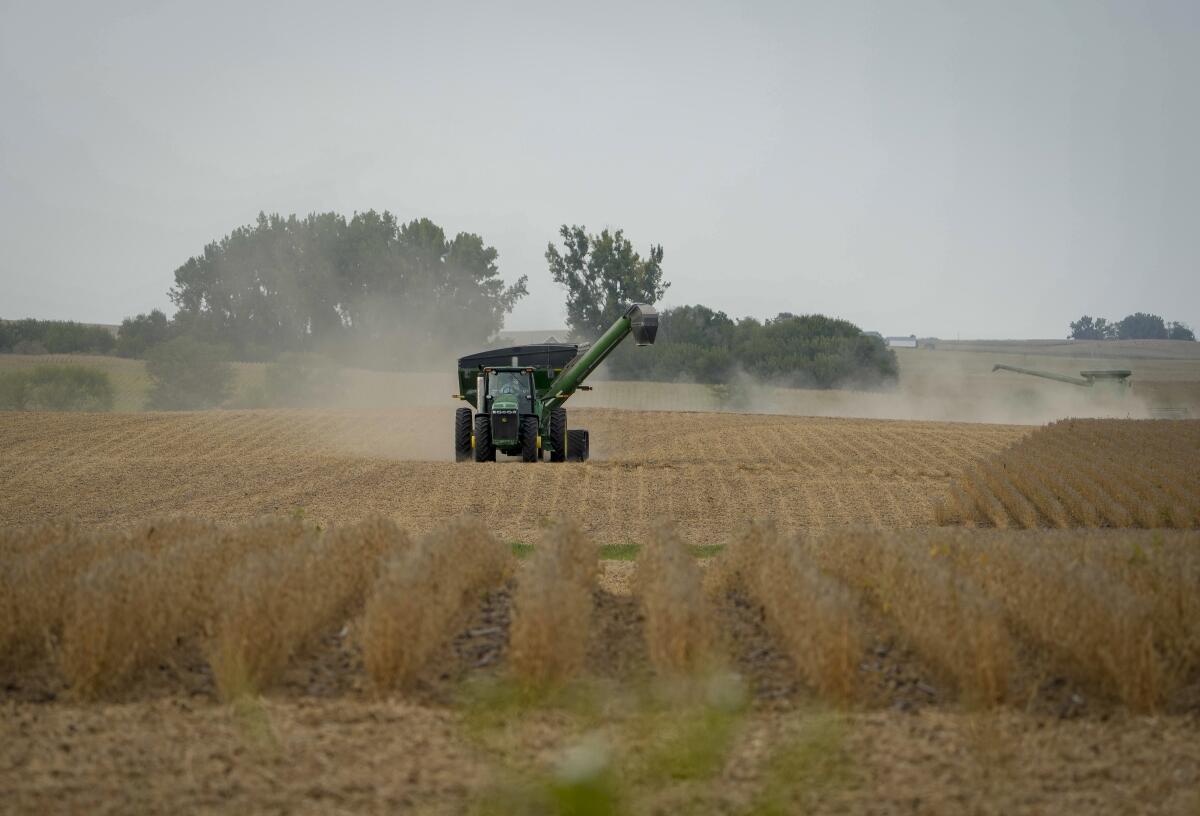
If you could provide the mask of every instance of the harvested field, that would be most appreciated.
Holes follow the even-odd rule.
[[[83,416],[76,414],[0,414],[0,524],[29,524],[69,513],[86,522],[122,524],[165,513],[187,513],[230,523],[264,514],[303,511],[307,519],[352,522],[374,511],[401,520],[410,533],[422,533],[460,512],[479,515],[501,539],[534,542],[546,517],[568,510],[600,544],[643,539],[655,517],[672,517],[685,541],[700,545],[730,534],[744,518],[774,518],[783,530],[844,524],[898,527],[932,524],[934,503],[950,475],[1018,439],[1027,430],[1012,426],[735,415],[584,410],[570,412],[572,426],[592,429],[593,461],[581,466],[450,463],[452,413],[416,409],[391,412],[273,411]],[[505,490],[492,489],[502,478]]]

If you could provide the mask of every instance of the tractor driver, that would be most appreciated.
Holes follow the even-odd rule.
[[[529,397],[527,377],[514,373],[505,373],[500,375],[500,381],[498,393],[502,395],[515,395],[521,397]]]

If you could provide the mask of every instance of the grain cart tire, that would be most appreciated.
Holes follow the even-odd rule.
[[[532,414],[521,419],[520,430],[521,452],[522,461],[527,463],[536,461],[538,452],[537,440],[539,428],[538,418]]]
[[[455,457],[456,462],[466,461],[472,458],[472,409],[463,407],[456,410],[454,435]]]
[[[589,435],[587,430],[569,430],[567,433],[566,450],[567,461],[583,462],[588,460],[589,456]]]
[[[474,427],[475,442],[474,451],[474,458],[476,462],[496,462],[496,452],[492,442],[490,417],[486,413],[475,416]]]
[[[551,449],[550,462],[561,462],[565,461],[567,426],[567,413],[565,408],[560,407],[552,409],[549,425],[549,440]]]

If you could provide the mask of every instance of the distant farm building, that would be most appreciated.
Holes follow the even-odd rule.
[[[915,335],[911,335],[907,337],[886,337],[885,342],[888,347],[905,348],[915,348],[919,345]]]

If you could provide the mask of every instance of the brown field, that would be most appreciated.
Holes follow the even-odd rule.
[[[591,428],[596,459],[585,465],[457,464],[447,461],[448,411],[414,408],[389,411],[224,411],[188,414],[0,415],[0,812],[834,813],[1200,813],[1200,534],[1191,515],[1197,422],[1062,423],[1045,430],[996,425],[593,409],[572,411],[572,424]],[[1097,484],[1096,515],[1064,513],[1087,477]],[[1049,461],[1085,449],[1076,476],[1052,480]],[[596,561],[597,545],[642,545],[634,560]],[[693,560],[694,545],[720,545],[715,557]],[[1028,461],[1029,484],[1010,479]]]
[[[1064,420],[1032,432],[1028,437],[970,467],[951,482],[949,498],[937,505],[936,513],[942,523],[1012,527],[1164,527],[1187,528],[1200,526],[1200,420],[1170,420],[1119,422],[1097,420]]]
[[[579,467],[522,467],[511,461],[493,465],[453,464],[448,440],[453,416],[447,408],[386,412],[310,411],[207,412],[176,414],[8,414],[0,416],[0,524],[29,524],[70,512],[83,522],[124,524],[160,514],[185,513],[225,522],[299,511],[314,520],[345,522],[375,511],[400,520],[409,532],[424,532],[463,512],[481,516],[503,540],[533,541],[547,517],[569,511],[599,543],[640,542],[657,517],[671,518],[690,544],[721,543],[744,518],[773,518],[786,530],[841,524],[905,527],[932,524],[934,504],[951,474],[1018,439],[1027,429],[1016,427],[746,415],[572,410],[571,425],[592,430],[593,461]]]

